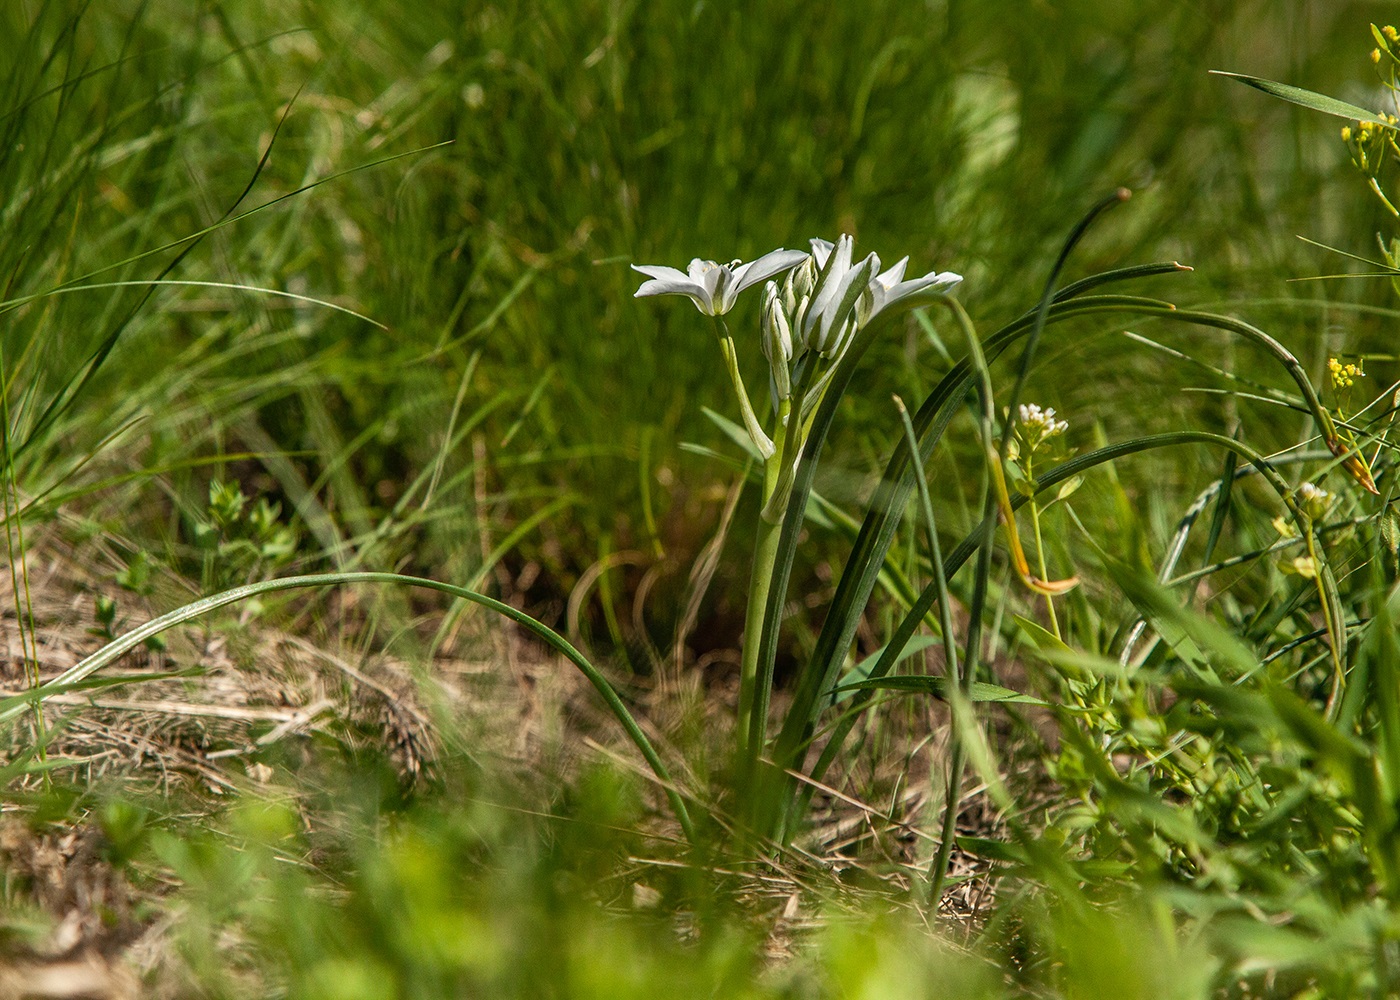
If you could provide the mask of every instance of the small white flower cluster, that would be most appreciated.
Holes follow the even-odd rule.
[[[1330,504],[1331,494],[1324,489],[1310,482],[1304,482],[1297,488],[1296,495],[1299,504],[1310,517],[1317,521],[1325,515]]]
[[[1018,421],[1016,433],[1025,443],[1029,450],[1034,451],[1040,444],[1049,439],[1064,434],[1069,426],[1067,420],[1056,420],[1054,408],[1042,408],[1036,404],[1021,404],[1018,408]]]

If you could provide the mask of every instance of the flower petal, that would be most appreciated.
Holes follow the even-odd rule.
[[[808,255],[801,251],[789,250],[780,248],[770,252],[755,260],[734,269],[733,273],[736,280],[734,294],[762,281],[767,280],[801,263]]]
[[[890,287],[878,283],[872,290],[874,300],[869,318],[872,318],[884,309],[909,300],[929,299],[937,295],[943,294],[961,282],[962,276],[951,272],[928,273],[921,277],[897,283]]]
[[[823,314],[844,289],[842,283],[850,271],[853,240],[849,235],[842,234],[822,265],[804,320],[802,334],[805,341],[818,323]],[[829,332],[829,324],[822,332]]]
[[[687,273],[692,280],[699,282],[703,282],[703,276],[712,270],[720,266],[715,261],[695,258],[690,261],[687,269]]]
[[[651,278],[661,280],[672,280],[689,281],[688,276],[683,272],[673,267],[654,265],[637,265],[633,264],[632,269]]]
[[[707,315],[712,315],[712,296],[705,284],[694,280],[684,272],[672,267],[651,265],[632,265],[633,269],[649,277],[634,293],[634,297],[642,297],[673,294],[688,296],[695,304],[698,310]]]
[[[875,279],[884,289],[890,289],[899,284],[902,280],[909,259],[907,255]]]

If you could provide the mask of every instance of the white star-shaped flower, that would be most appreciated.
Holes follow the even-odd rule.
[[[731,310],[740,292],[790,269],[805,259],[806,253],[778,248],[747,264],[737,260],[725,265],[697,258],[691,261],[685,273],[674,267],[650,265],[632,265],[633,269],[649,277],[635,293],[634,297],[676,294],[689,296],[703,315],[722,316]]]

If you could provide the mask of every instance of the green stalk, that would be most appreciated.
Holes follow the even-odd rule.
[[[781,622],[781,607],[770,608],[769,600],[781,545],[782,529],[792,495],[794,457],[800,454],[806,438],[806,429],[801,418],[815,375],[816,365],[809,365],[790,398],[780,404],[779,421],[783,434],[775,452],[766,462],[763,493],[753,562],[751,568],[742,653],[739,727],[741,779],[750,790],[756,787],[752,781],[765,747],[767,722],[773,679],[773,661],[761,658],[767,615],[774,614],[772,630],[775,634]]]
[[[1041,580],[1049,580],[1040,520],[1041,506],[1033,496],[1029,501],[1030,515],[1037,558],[1037,569]],[[1051,630],[1057,639],[1062,639],[1061,633],[1054,604],[1054,595],[1044,594]],[[1034,482],[1034,454],[1028,454],[1025,461],[1025,474],[1027,479]]]
[[[756,702],[760,640],[767,601],[779,548],[781,521],[774,523],[761,516],[757,519],[757,535],[750,572],[742,653],[737,729],[739,742],[739,769],[746,782],[762,749],[762,724],[753,721],[760,717]],[[783,459],[782,453],[775,453],[766,461],[760,510],[765,506],[777,484]],[[768,699],[762,698],[765,714]],[[760,734],[755,738],[755,728]]]

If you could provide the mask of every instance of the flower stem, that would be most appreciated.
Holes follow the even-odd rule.
[[[761,721],[756,727],[753,719],[757,702],[766,705],[768,699],[759,697],[757,686],[759,652],[766,605],[778,552],[781,532],[781,517],[776,524],[761,516],[756,519],[757,531],[754,554],[751,565],[742,652],[738,720],[739,759],[741,771],[748,776],[762,751],[762,740],[752,741],[749,734],[756,728],[759,735],[763,731]],[[778,452],[766,461],[761,508],[765,505],[777,485],[783,463],[783,456]]]
[[[1041,579],[1047,579],[1047,568],[1041,530],[1039,505],[1032,501],[1030,505],[1034,539],[1036,545],[1039,571]],[[1051,630],[1057,639],[1062,639],[1060,628],[1058,624],[1053,595],[1046,593],[1045,598]]]

